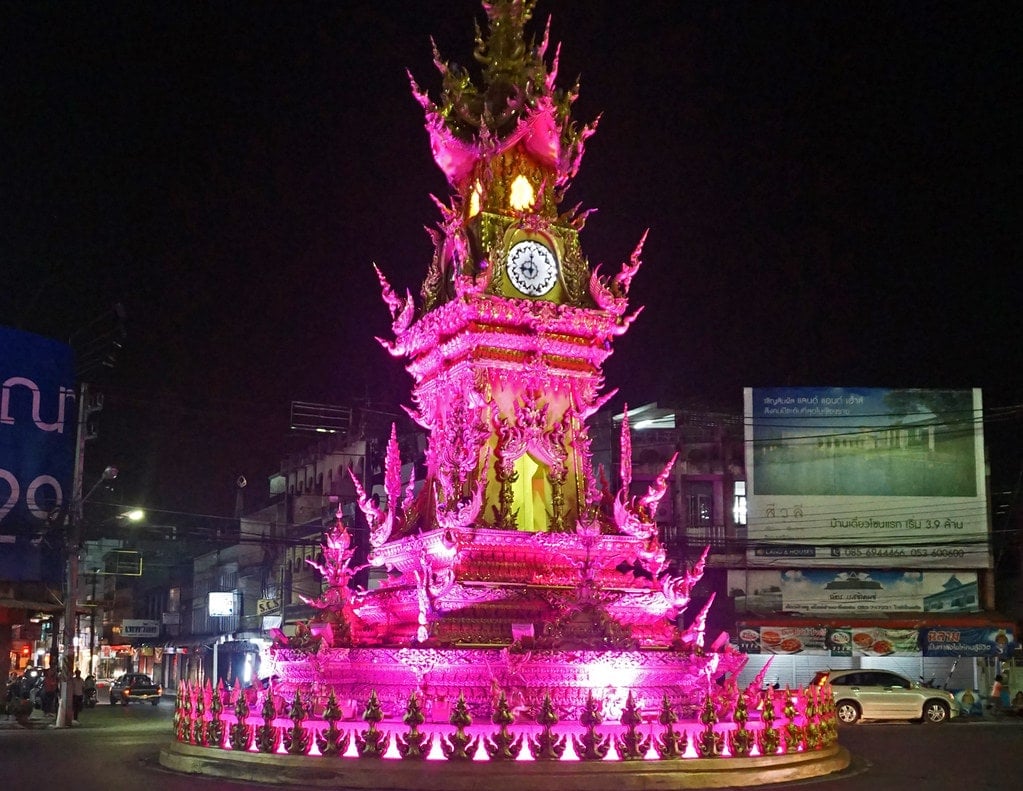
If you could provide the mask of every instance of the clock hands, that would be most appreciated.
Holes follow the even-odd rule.
[[[537,297],[547,294],[554,286],[557,276],[557,263],[552,252],[545,245],[533,240],[524,240],[514,245],[508,254],[506,270],[513,286],[520,292],[528,296]]]
[[[520,273],[526,278],[530,280],[535,279],[539,274],[539,270],[531,255],[524,262],[520,264],[519,269]]]

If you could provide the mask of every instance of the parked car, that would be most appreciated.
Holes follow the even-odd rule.
[[[133,701],[149,701],[154,707],[158,704],[163,692],[162,687],[154,682],[149,675],[138,673],[126,673],[111,684],[109,690],[109,701],[112,706],[121,703],[125,705]]]
[[[863,719],[910,719],[931,723],[941,723],[962,713],[954,696],[946,690],[929,687],[888,670],[860,669],[859,670],[823,671],[816,674],[813,683],[819,685],[830,682],[839,722],[851,724]]]

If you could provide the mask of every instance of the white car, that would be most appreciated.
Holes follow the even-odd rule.
[[[851,724],[863,719],[884,720],[911,719],[929,723],[940,723],[960,714],[960,707],[953,695],[947,691],[928,687],[891,671],[872,669],[822,671],[816,675],[813,683],[820,685],[830,683],[839,722]]]

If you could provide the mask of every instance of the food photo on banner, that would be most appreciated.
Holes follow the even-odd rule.
[[[764,626],[739,624],[737,646],[743,653],[785,655],[799,654],[854,657],[921,656],[922,652],[919,629],[895,629],[876,627],[845,627],[768,625]]]

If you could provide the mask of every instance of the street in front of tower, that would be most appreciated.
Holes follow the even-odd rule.
[[[30,730],[0,727],[0,763],[4,768],[5,783],[12,788],[32,788],[42,783],[84,791],[108,791],[112,788],[144,788],[155,791],[265,791],[272,786],[172,774],[158,766],[158,750],[173,739],[172,699],[166,697],[160,706],[98,707],[83,712],[81,725],[73,729],[46,729]],[[769,787],[779,789],[810,786],[831,791],[875,791],[879,789],[925,787],[930,791],[960,791],[965,787],[979,791],[1007,791],[1018,788],[1019,778],[1013,759],[1023,751],[1023,717],[967,718],[934,727],[904,722],[867,724],[839,728],[839,741],[854,754],[852,767],[838,776]],[[387,761],[381,762],[381,787],[385,787]]]

